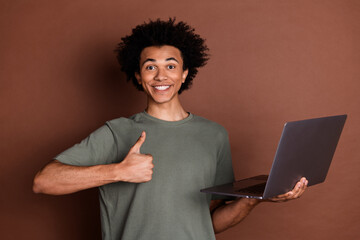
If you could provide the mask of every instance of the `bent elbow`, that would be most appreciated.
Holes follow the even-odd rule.
[[[38,172],[33,181],[33,185],[32,189],[34,193],[38,194],[40,193],[53,195],[54,194],[52,189],[54,188],[51,185],[51,181],[41,174],[41,172]]]
[[[42,169],[35,175],[32,188],[33,192],[37,194],[40,193],[46,194],[55,195],[54,191],[56,184],[54,177],[54,172],[56,172],[56,168],[54,170],[54,166],[56,167],[56,162],[51,162]]]
[[[39,193],[43,193],[43,186],[41,177],[39,175],[41,174],[39,173],[38,172],[33,181],[33,185],[32,189],[34,193],[38,194]]]
[[[37,194],[40,193],[42,193],[38,185],[33,184],[32,191]]]

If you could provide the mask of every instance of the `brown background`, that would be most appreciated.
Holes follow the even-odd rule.
[[[292,1],[282,0],[172,1],[167,0],[97,1],[74,0],[52,1],[1,0],[0,5],[0,162],[1,172],[0,215],[0,239],[100,239],[100,226],[97,190],[93,189],[70,195],[56,197],[33,194],[31,188],[34,174],[55,155],[80,140],[107,120],[123,116],[129,116],[144,109],[146,100],[142,94],[126,83],[112,52],[122,36],[129,34],[132,27],[149,19],[175,17],[191,24],[207,41],[212,57],[207,66],[201,70],[191,90],[182,94],[182,101],[187,110],[220,123],[229,130],[232,148],[234,169],[237,179],[269,172],[284,121],[347,113],[349,116],[325,183],[310,188],[300,200],[279,204],[265,203],[257,207],[249,217],[236,227],[217,236],[221,239],[360,239],[359,227],[360,223],[359,185],[360,85],[360,2],[356,0]]]

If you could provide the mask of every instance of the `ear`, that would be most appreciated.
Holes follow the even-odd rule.
[[[141,77],[139,73],[137,72],[135,72],[135,76],[139,84],[141,85]]]
[[[188,69],[187,69],[183,71],[182,78],[182,83],[184,83],[188,74]]]

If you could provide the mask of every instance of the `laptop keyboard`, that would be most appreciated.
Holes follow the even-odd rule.
[[[265,188],[265,185],[267,184],[263,183],[265,184],[261,184],[252,186],[245,188],[239,189],[238,192],[244,192],[254,194],[261,194],[264,192]]]

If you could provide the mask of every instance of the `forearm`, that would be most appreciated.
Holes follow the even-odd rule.
[[[140,154],[140,148],[146,137],[146,133],[143,131],[141,136],[135,144],[129,151],[126,157],[119,163],[91,166],[87,167],[66,165],[56,160],[51,162],[38,172],[34,179],[33,190],[36,193],[44,193],[54,195],[58,195],[67,194],[90,188],[96,187],[115,182],[123,181],[125,182],[140,183],[150,181],[152,178],[153,170],[153,157],[148,154]]]
[[[212,218],[213,226],[215,233],[219,233],[229,228],[234,226],[243,220],[259,202],[259,201],[255,199],[240,198],[232,202],[221,206],[216,209],[212,212]]]
[[[33,190],[36,193],[42,193],[54,195],[58,195],[67,194],[79,191],[90,188],[101,186],[110,183],[115,182],[121,180],[116,178],[114,171],[115,164],[105,165],[89,166],[91,167],[74,166],[63,164],[57,161],[53,161],[46,166],[40,171],[36,175],[34,179]]]

